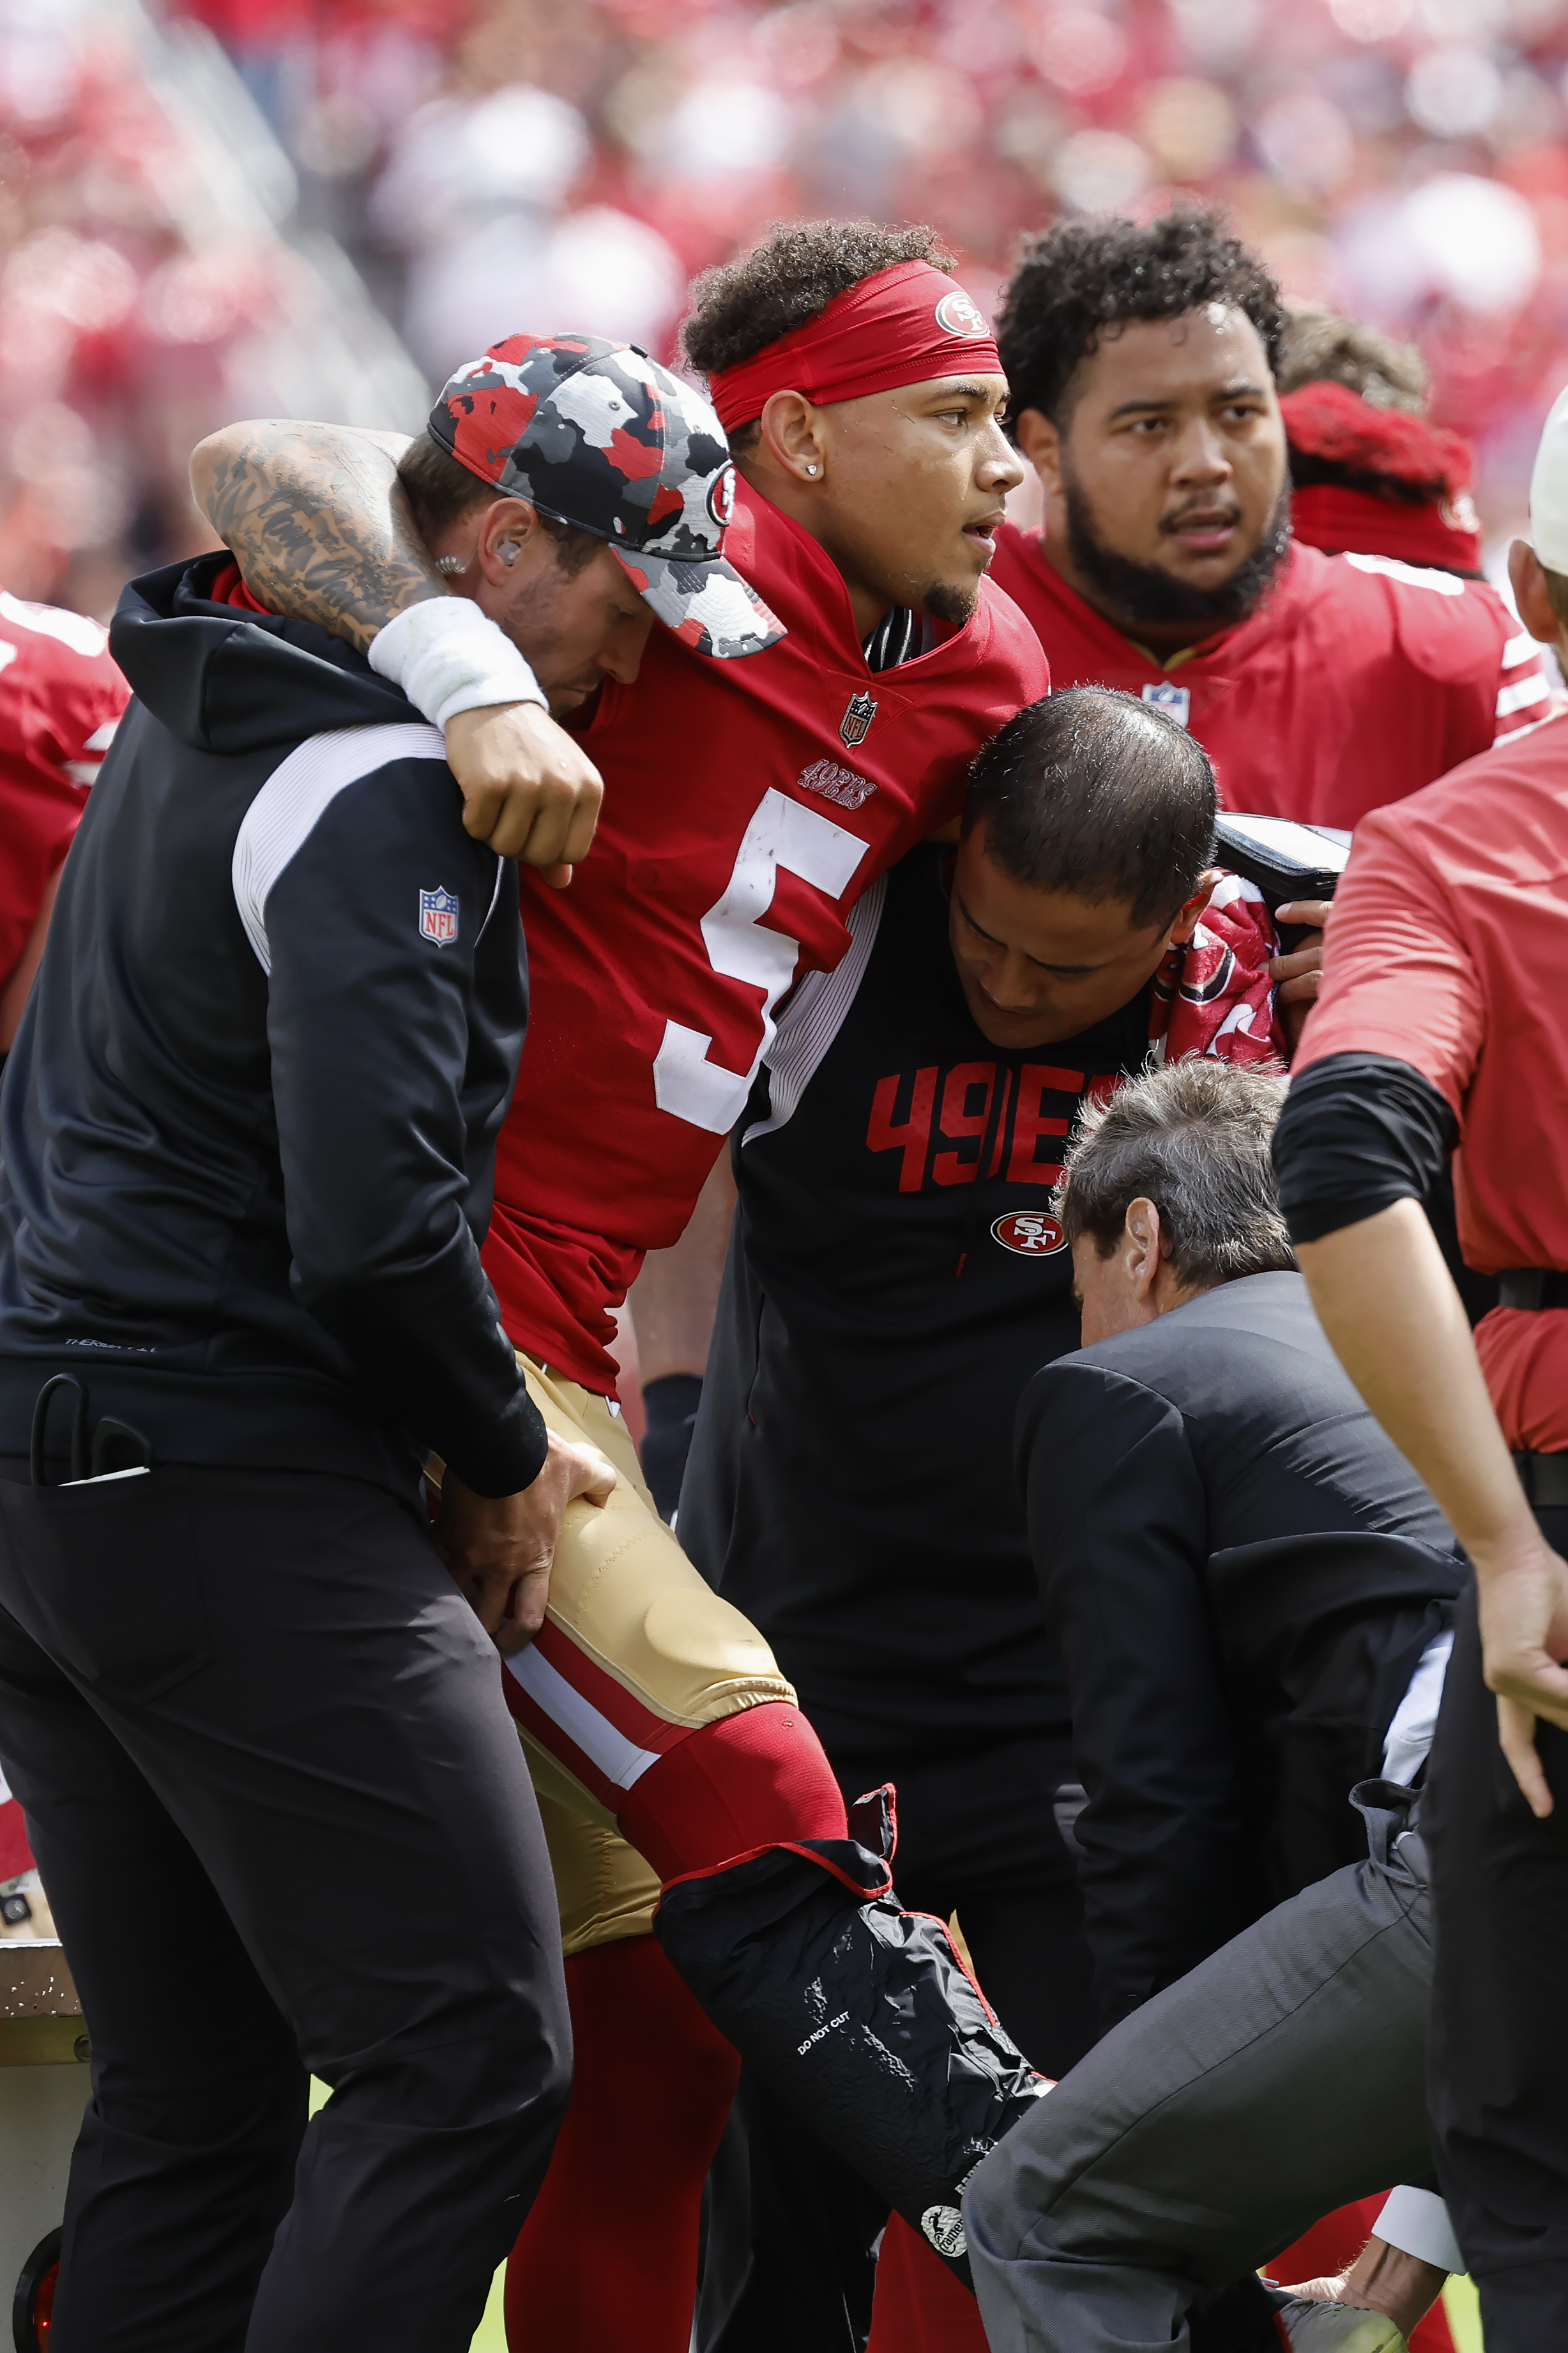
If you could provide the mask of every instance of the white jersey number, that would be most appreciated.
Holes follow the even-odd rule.
[[[746,828],[728,886],[701,921],[701,931],[714,972],[762,989],[762,1034],[749,1069],[735,1073],[710,1059],[713,1038],[669,1019],[653,1067],[657,1104],[662,1111],[716,1134],[727,1134],[743,1108],[763,1054],[775,1033],[774,1008],[795,975],[800,943],[759,923],[773,902],[780,868],[837,901],[847,886],[868,845],[826,818],[770,788]]]

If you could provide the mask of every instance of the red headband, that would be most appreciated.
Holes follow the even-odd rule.
[[[1457,435],[1435,427],[1425,418],[1399,410],[1375,406],[1350,388],[1333,381],[1317,381],[1285,396],[1279,405],[1291,448],[1352,470],[1394,480],[1434,499],[1456,497],[1472,482],[1473,457],[1468,445]]]
[[[1336,485],[1323,484],[1297,489],[1292,493],[1292,526],[1296,538],[1330,552],[1377,554],[1425,566],[1479,572],[1483,549],[1475,511],[1468,493],[1460,492],[1458,501],[1415,505]]]
[[[713,375],[709,385],[713,404],[727,433],[755,420],[773,393],[793,389],[819,405],[847,400],[929,379],[972,372],[1002,375],[997,347],[982,312],[957,281],[925,261],[900,263],[868,278],[834,300],[820,314],[746,361]]]

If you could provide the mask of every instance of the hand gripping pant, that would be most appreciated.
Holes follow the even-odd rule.
[[[525,1360],[529,1387],[551,1428],[595,1446],[615,1463],[621,1482],[605,1507],[570,1506],[557,1549],[546,1625],[533,1645],[508,1661],[504,1684],[532,1770],[557,1878],[567,1953],[649,1930],[663,1883],[658,1941],[721,2033],[969,2281],[959,2203],[963,2180],[1003,2132],[1031,2108],[1043,2084],[989,2012],[940,1923],[902,1913],[890,1888],[891,1815],[874,1807],[864,1819],[868,1845],[850,1836],[828,1762],[761,1636],[700,1579],[652,1506],[624,1425],[604,1399]]]

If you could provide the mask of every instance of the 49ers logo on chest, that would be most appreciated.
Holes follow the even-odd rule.
[[[1019,1254],[1037,1256],[1058,1253],[1067,1246],[1067,1239],[1060,1221],[1048,1214],[1027,1210],[1009,1213],[996,1219],[991,1226],[992,1234],[1004,1248]]]
[[[840,723],[839,733],[847,747],[854,748],[863,743],[879,707],[878,702],[868,691],[858,691],[851,696]]]

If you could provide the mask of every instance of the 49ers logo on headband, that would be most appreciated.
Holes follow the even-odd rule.
[[[966,339],[986,337],[990,332],[989,324],[976,304],[962,289],[945,295],[936,306],[934,313],[937,325],[947,334]]]
[[[816,315],[748,358],[713,375],[710,390],[720,419],[728,434],[759,418],[773,394],[793,390],[819,406],[847,401],[952,375],[963,368],[998,377],[1003,372],[992,331],[968,292],[943,270],[921,259],[878,270],[834,299]]]

